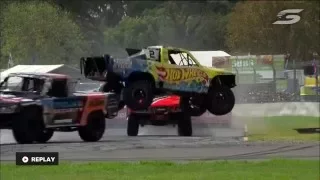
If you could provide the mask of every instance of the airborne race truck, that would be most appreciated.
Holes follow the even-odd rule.
[[[150,46],[143,49],[125,49],[130,57],[123,59],[113,59],[109,54],[102,56],[81,58],[81,70],[85,77],[93,80],[104,81],[105,85],[103,89],[104,92],[113,92],[119,96],[121,100],[118,109],[122,109],[125,105],[133,111],[147,110],[152,103],[154,98],[158,96],[172,94],[180,97],[180,106],[185,116],[191,116],[207,110],[211,113],[218,116],[225,115],[232,111],[235,103],[235,98],[231,89],[236,86],[235,79],[235,75],[231,72],[216,68],[203,67],[194,56],[189,51],[179,48],[159,46]]]

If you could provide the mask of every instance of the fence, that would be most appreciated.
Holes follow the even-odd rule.
[[[305,71],[313,71],[310,75],[313,79],[317,79],[317,75],[312,73],[314,72],[314,67],[318,67],[317,73],[319,72],[319,58],[315,56],[313,60],[303,62],[290,59],[290,56],[282,55],[250,55],[246,56],[233,56],[228,59],[224,59],[222,64],[221,59],[218,60],[213,58],[212,66],[228,69],[232,71],[237,75],[236,78],[237,85],[234,90],[236,97],[237,103],[252,103],[275,102],[284,102],[300,101],[300,87],[304,85],[307,76]],[[313,87],[316,91],[319,90],[319,83],[314,83],[315,87]],[[316,98],[309,98],[312,100],[317,100],[318,94]]]

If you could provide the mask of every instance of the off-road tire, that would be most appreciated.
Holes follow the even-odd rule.
[[[45,143],[51,139],[54,133],[54,130],[50,129],[43,129],[39,131],[38,130],[36,137],[35,136],[35,141],[39,143]]]
[[[103,112],[99,111],[98,112],[94,112],[90,113],[87,119],[87,125],[80,127],[79,126],[78,132],[80,137],[83,141],[90,142],[94,142],[99,141],[103,136],[105,131],[106,121],[105,123],[105,118]]]
[[[133,114],[129,114],[127,117],[127,135],[130,136],[137,136],[139,131],[139,120],[137,115]]]
[[[182,113],[178,115],[178,126],[177,128],[179,137],[180,136],[192,136],[193,133],[192,126],[191,116],[187,114],[183,113]]]
[[[201,98],[202,104],[197,104],[195,105],[199,107],[192,107],[192,103],[190,103],[190,98],[197,98],[195,97],[190,97],[186,96],[188,97],[181,97],[180,100],[180,106],[182,110],[184,113],[188,113],[191,116],[197,117],[202,115],[207,111],[207,107],[205,102],[205,98]]]
[[[235,104],[235,97],[233,91],[229,88],[225,86],[220,86],[218,87],[212,87],[209,89],[207,101],[207,110],[211,113],[215,115],[219,116],[227,114],[231,112]],[[218,100],[217,97],[221,91],[225,99],[221,101],[222,100]]]
[[[123,98],[124,102],[128,107],[134,111],[143,110],[147,109],[152,103],[154,96],[152,85],[150,82],[151,81],[143,80],[137,80],[139,81],[130,82],[124,89]],[[134,92],[138,90],[142,90],[144,92],[145,96],[146,97],[142,99],[142,102],[138,102],[140,101],[134,97]]]
[[[22,144],[30,144],[34,142],[36,138],[36,129],[37,125],[36,123],[41,115],[38,114],[39,111],[35,108],[27,107],[26,108],[22,108],[19,114],[15,115],[15,117],[13,121],[12,128],[13,136],[17,143]]]

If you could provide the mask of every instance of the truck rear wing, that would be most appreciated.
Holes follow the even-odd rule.
[[[82,75],[83,73],[85,77],[92,80],[99,81],[106,81],[106,75],[109,63],[110,63],[110,56],[108,55],[103,55],[105,56],[100,56],[84,57],[80,58],[80,70]]]

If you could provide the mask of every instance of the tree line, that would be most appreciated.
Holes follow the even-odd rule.
[[[281,54],[288,53],[298,60],[310,60],[310,55],[314,52],[320,53],[319,28],[319,1],[313,1],[213,1],[209,0],[195,1],[145,1],[83,0],[14,0],[0,0],[0,65],[5,68],[10,54],[16,64],[54,64],[58,63],[77,64],[81,56],[99,55],[107,53],[119,56],[125,55],[124,48],[139,48],[151,45],[169,45],[194,50],[223,50],[233,55],[250,54]],[[272,23],[277,20],[277,14],[283,9],[304,9],[300,14],[301,18],[299,22],[289,25],[276,25]]]

